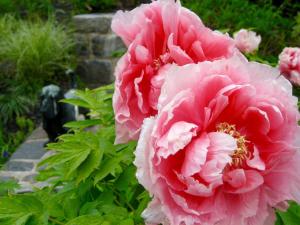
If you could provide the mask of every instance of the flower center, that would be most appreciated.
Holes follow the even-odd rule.
[[[250,142],[246,140],[245,136],[241,135],[236,129],[235,125],[231,125],[225,122],[224,122],[217,125],[216,128],[218,132],[222,132],[232,136],[232,137],[236,139],[237,143],[237,149],[231,154],[232,160],[233,161],[229,164],[232,166],[239,167],[243,165],[244,160],[249,159],[251,156],[251,152],[249,151],[248,150],[246,143],[248,143]]]
[[[153,60],[153,65],[156,70],[158,70],[164,65],[170,63],[172,63],[172,60],[170,56],[169,50],[167,49],[165,53],[160,55],[157,59]]]

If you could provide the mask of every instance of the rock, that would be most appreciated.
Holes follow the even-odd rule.
[[[126,48],[121,39],[117,36],[113,34],[109,34],[111,35],[94,35],[92,38],[92,48],[93,54],[97,57],[105,57],[109,58],[112,57],[114,52],[119,51],[124,51],[127,49]]]
[[[32,173],[34,174],[31,174],[27,176],[25,176],[22,180],[22,181],[31,182],[31,183],[35,181],[35,176],[36,178],[37,173]]]
[[[76,72],[81,77],[82,81],[86,83],[88,87],[93,88],[97,87],[101,85],[109,84],[113,82],[114,78],[112,74],[113,70],[112,63],[110,60],[102,59],[92,59],[90,60],[85,60],[79,63]]]
[[[16,151],[13,155],[12,154],[11,160],[22,159],[41,159],[42,157],[46,152],[43,147],[45,142],[44,140],[40,140],[36,141],[32,141],[23,143]]]
[[[89,39],[87,35],[83,34],[76,33],[75,36],[75,42],[77,55],[81,57],[86,57],[90,55],[89,44]]]
[[[12,177],[8,176],[7,176],[0,176],[0,183],[4,181],[16,180]]]
[[[16,190],[16,193],[19,194],[28,193],[33,192],[33,188],[32,184],[31,184],[28,182],[19,182],[20,188]]]
[[[105,45],[105,43],[106,35],[93,35],[91,39],[92,47],[92,51],[95,56],[99,56],[100,57],[104,55],[103,52]]]
[[[33,141],[41,139],[43,139],[43,141],[47,141],[48,139],[48,137],[46,133],[42,127],[41,125],[37,127],[31,134],[27,139],[27,141]]]
[[[87,14],[77,15],[73,17],[74,25],[75,23],[75,28],[77,32],[90,33],[100,33],[105,34],[109,32],[110,32],[110,27],[113,14],[110,14],[107,13],[103,14]]]
[[[7,171],[29,171],[33,170],[34,166],[34,163],[32,162],[15,161],[10,161],[5,165],[4,169]]]

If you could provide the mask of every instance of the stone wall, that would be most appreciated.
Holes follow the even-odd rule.
[[[74,16],[73,21],[75,26],[76,34],[75,32],[76,47],[78,58],[78,63],[76,72],[80,77],[81,79],[88,87],[93,88],[97,87],[101,85],[108,84],[114,81],[114,68],[118,59],[113,57],[113,54],[117,52],[124,51],[126,48],[120,38],[113,34],[110,27],[113,14],[84,14],[80,15]]]

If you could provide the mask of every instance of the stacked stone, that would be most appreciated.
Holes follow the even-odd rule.
[[[113,14],[85,14],[79,15],[73,17],[76,32],[75,34],[76,46],[78,58],[78,65],[76,71],[82,80],[88,87],[92,88],[111,83],[114,81],[113,71],[118,58],[113,57],[114,53],[121,52],[126,49],[120,38],[113,34],[110,28]]]

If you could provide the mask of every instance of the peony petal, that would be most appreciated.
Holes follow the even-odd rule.
[[[148,205],[146,209],[143,211],[142,216],[145,220],[146,224],[149,225],[161,224],[168,225],[169,223],[165,215],[162,210],[162,206],[160,201],[156,198],[154,198]]]
[[[193,63],[193,60],[188,56],[186,52],[185,52],[178,46],[176,46],[173,42],[174,36],[173,34],[169,36],[168,42],[168,46],[170,53],[171,56],[175,62],[179,65],[183,65],[191,63]]]
[[[185,158],[181,169],[181,174],[182,172],[183,176],[188,177],[193,175],[201,170],[201,166],[206,162],[206,156],[207,154],[210,141],[206,134],[203,134],[202,136],[198,138],[193,140],[186,148],[185,154]]]
[[[237,188],[226,188],[226,192],[229,193],[241,194],[249,192],[254,190],[260,186],[264,183],[264,179],[260,173],[254,170],[244,170],[245,178],[246,178],[246,182],[244,182],[244,185]]]
[[[260,158],[258,149],[254,146],[253,157],[252,159],[247,159],[246,161],[247,165],[255,169],[260,170],[265,170],[265,164],[261,158]]]
[[[151,133],[155,122],[154,118],[150,117],[150,118],[145,119],[143,123],[141,135],[137,144],[137,146],[135,152],[134,151],[135,157],[134,164],[137,168],[136,176],[140,184],[141,184],[151,192],[152,188],[153,181],[151,181],[151,177],[152,167],[151,163],[150,163],[154,154],[151,144],[152,143],[148,140],[151,138]]]
[[[181,121],[183,122],[176,122],[164,136],[160,138],[157,142],[157,146],[159,147],[159,152],[158,150],[157,155],[160,157],[166,158],[170,155],[173,155],[180,150],[181,150],[191,141],[192,137],[196,135],[196,130],[198,126],[194,124],[185,122]]]
[[[152,59],[148,50],[148,49],[143,46],[139,45],[137,47],[136,45],[135,52],[135,56],[138,64],[139,63],[144,64],[151,63]]]
[[[252,131],[256,133],[257,131],[265,135],[269,132],[270,128],[270,121],[266,112],[263,111],[258,108],[254,107],[249,107],[244,113],[243,118],[246,122],[247,120],[247,128]]]
[[[239,188],[245,185],[246,183],[246,177],[245,173],[243,169],[236,169],[231,171],[227,173],[226,172],[226,176],[224,176],[224,180],[234,188]]]

